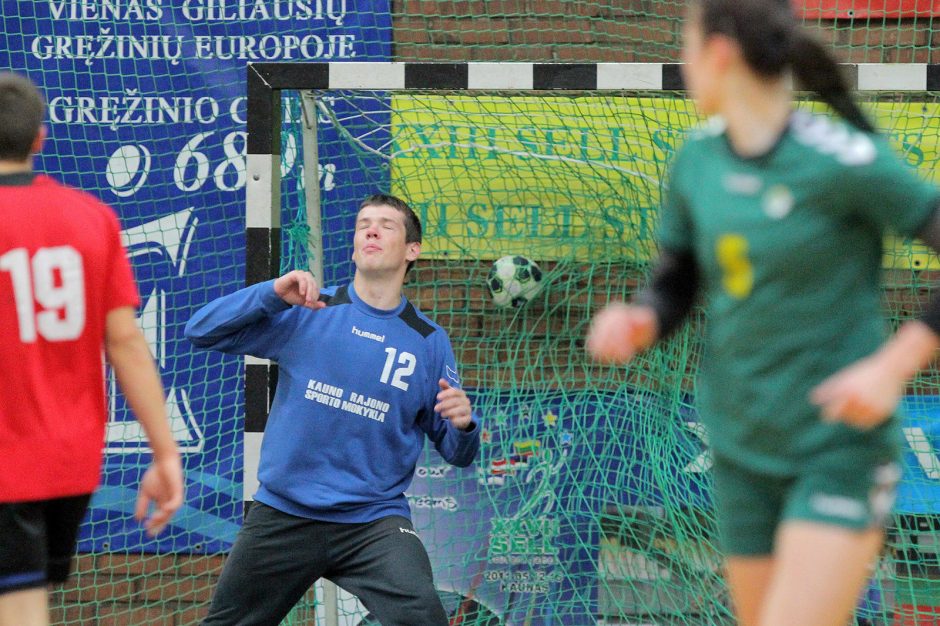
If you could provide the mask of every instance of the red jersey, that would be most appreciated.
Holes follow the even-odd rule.
[[[131,269],[120,238],[120,228],[115,212],[92,196],[64,186],[44,175],[13,174],[0,177],[0,384],[0,502],[47,499],[93,492],[99,483],[107,412],[106,405],[103,354],[106,315],[115,308],[138,305],[139,300]]]

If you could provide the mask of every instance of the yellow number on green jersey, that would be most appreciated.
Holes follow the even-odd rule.
[[[722,283],[726,292],[733,297],[739,299],[747,298],[751,292],[754,280],[754,271],[748,256],[748,242],[744,236],[737,234],[724,234],[718,238],[716,245],[716,255],[718,263],[722,269],[723,275]]]

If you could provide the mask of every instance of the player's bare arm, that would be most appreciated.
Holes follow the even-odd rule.
[[[812,401],[821,407],[821,414],[825,419],[844,422],[860,428],[870,428],[881,423],[891,415],[897,406],[909,380],[934,359],[940,346],[940,299],[934,298],[921,318],[904,323],[899,330],[878,352],[838,372],[819,385],[812,394]],[[940,252],[940,208],[936,208],[927,223],[918,233],[918,237],[936,252]]]
[[[137,326],[133,307],[122,307],[113,310],[107,315],[105,344],[106,354],[125,397],[143,428],[153,451],[153,463],[143,477],[135,509],[135,518],[144,520],[144,526],[151,535],[159,534],[181,505],[183,500],[183,482],[180,456],[167,420],[163,388],[146,340]],[[151,502],[156,509],[147,517]]]

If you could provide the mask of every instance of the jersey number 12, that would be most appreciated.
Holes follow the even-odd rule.
[[[404,381],[403,378],[410,375],[414,372],[416,364],[416,357],[409,352],[403,351],[398,355],[398,363],[399,367],[395,368],[390,384],[407,392],[410,383]],[[393,346],[385,348],[387,356],[383,370],[380,378],[380,382],[388,384],[397,351]]]
[[[28,249],[22,248],[12,249],[0,256],[0,271],[8,272],[11,278],[21,341],[25,343],[34,343],[37,339],[37,334],[49,341],[66,341],[78,338],[84,330],[86,315],[83,266],[81,254],[70,246],[39,248],[30,260]],[[45,309],[37,313],[35,307],[36,301]]]

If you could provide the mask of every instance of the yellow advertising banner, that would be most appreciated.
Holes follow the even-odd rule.
[[[597,96],[581,97],[397,95],[392,98],[391,178],[393,191],[409,200],[422,219],[425,230],[423,256],[440,258],[493,259],[508,254],[521,254],[537,260],[572,259],[586,261],[623,260],[646,261],[655,251],[653,232],[669,161],[688,130],[701,122],[691,101],[682,98]],[[868,107],[908,161],[932,181],[936,175],[934,166],[940,159],[940,105],[920,103],[878,103]],[[915,261],[940,267],[924,250],[893,239],[884,261],[891,267],[908,267]]]
[[[922,178],[935,184],[940,183],[938,168],[940,164],[940,104],[919,102],[903,103],[882,102],[869,105],[865,108],[874,116],[877,126],[890,136],[896,149],[910,165],[914,166]],[[895,237],[887,237],[883,266],[892,269],[940,269],[940,259],[925,244]]]

